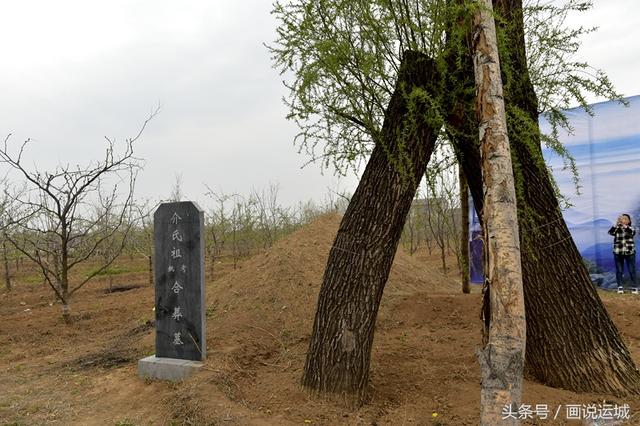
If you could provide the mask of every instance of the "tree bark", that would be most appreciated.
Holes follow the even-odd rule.
[[[511,63],[506,100],[511,106],[511,124],[508,132],[520,142],[515,145],[517,164],[522,183],[521,192],[525,205],[520,214],[523,232],[522,244],[532,260],[525,265],[525,272],[531,283],[524,288],[527,305],[527,316],[535,320],[528,323],[528,333],[527,373],[547,385],[585,392],[607,392],[619,395],[640,394],[640,372],[636,369],[628,350],[602,303],[591,281],[587,270],[564,221],[548,172],[542,158],[539,133],[532,135],[527,133],[522,123],[518,123],[518,114],[523,113],[538,127],[538,107],[534,89],[528,75],[524,39],[522,0],[495,0],[496,12],[505,19],[503,28],[511,46],[504,58]]]
[[[62,304],[62,315],[63,319],[66,324],[72,324],[72,320],[70,306],[70,295],[68,291],[68,286],[64,287],[63,285],[61,294],[62,294],[61,302]]]
[[[312,390],[344,395],[357,405],[366,399],[371,351],[378,308],[408,212],[420,181],[426,170],[441,124],[431,113],[430,104],[421,99],[410,106],[408,95],[417,88],[434,100],[441,92],[440,78],[433,62],[422,53],[407,51],[403,56],[396,86],[385,114],[382,132],[383,143],[376,143],[359,184],[342,219],[335,241],[330,251],[319,295],[318,304],[301,384]],[[399,163],[405,166],[404,174],[399,171]]]
[[[516,183],[527,329],[527,339],[524,376],[550,386],[581,392],[611,393],[620,396],[640,393],[640,376],[620,335],[599,298],[565,223],[547,170],[542,158],[539,132],[537,99],[527,71],[521,0],[494,0],[495,13],[503,17],[508,27],[498,21],[498,31],[505,31],[505,40],[509,48],[499,53],[502,67],[510,72],[502,75],[508,128]],[[465,37],[453,41],[451,57],[447,61],[449,65],[447,92],[452,94],[447,119],[458,157],[463,167],[480,220],[482,208],[479,143],[469,135],[474,110],[469,88],[472,83],[469,77],[472,66],[471,57],[465,50]],[[489,305],[485,296],[483,307],[485,324],[489,317]],[[523,114],[530,119],[525,127],[520,118]]]
[[[474,38],[472,46],[477,96],[476,109],[478,118],[481,149],[484,201],[483,208],[483,236],[486,243],[485,268],[486,279],[489,287],[490,317],[487,344],[479,355],[482,381],[481,392],[481,425],[518,424],[518,419],[504,420],[502,414],[504,406],[519,407],[521,403],[526,335],[526,326],[515,190],[505,111],[495,26],[491,0],[478,0],[474,18]]]

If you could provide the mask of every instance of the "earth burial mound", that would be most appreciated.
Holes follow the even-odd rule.
[[[227,350],[238,350],[254,344],[266,344],[274,350],[282,350],[293,344],[308,340],[315,313],[318,294],[329,252],[340,224],[341,216],[337,214],[325,214],[277,242],[268,250],[247,260],[237,269],[219,279],[207,284],[207,300],[208,334],[212,348],[219,346],[219,342],[227,342]],[[385,301],[390,298],[408,296],[416,293],[451,294],[459,291],[460,285],[456,275],[445,276],[417,256],[410,256],[400,246],[397,251],[383,297],[381,311],[383,316]]]

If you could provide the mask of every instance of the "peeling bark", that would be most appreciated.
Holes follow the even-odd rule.
[[[515,188],[506,120],[494,19],[491,0],[479,0],[474,20],[473,56],[477,96],[476,109],[479,125],[479,136],[481,148],[484,201],[482,214],[485,245],[485,271],[491,308],[487,344],[479,354],[482,378],[481,399],[481,425],[518,424],[501,418],[505,405],[518,407],[521,401],[526,335],[526,327]]]
[[[526,115],[535,126],[538,119],[538,107],[535,93],[527,72],[521,0],[494,0],[495,12],[501,16],[508,25],[503,29],[509,47],[508,52],[500,52],[500,62],[510,68],[509,76],[502,74],[509,136],[513,161],[517,164],[516,187],[523,188],[517,195],[527,330],[525,376],[549,386],[580,392],[608,393],[621,396],[640,393],[640,375],[617,329],[611,320],[596,291],[565,223],[548,173],[541,159],[540,135],[524,129],[509,111],[515,109]],[[473,72],[471,57],[465,46],[469,44],[467,39],[457,40],[448,60],[448,79],[447,92],[453,94],[449,100],[447,121],[458,159],[464,171],[480,219],[483,204],[479,143],[471,132],[475,122],[473,100],[469,88],[474,83],[470,78]],[[488,321],[490,305],[486,297],[483,306],[483,318]],[[453,25],[465,25],[461,20]]]

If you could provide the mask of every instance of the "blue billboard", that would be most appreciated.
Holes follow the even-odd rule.
[[[605,288],[616,288],[615,268],[612,250],[613,239],[607,232],[621,213],[628,213],[632,218],[634,228],[640,223],[640,96],[626,98],[628,106],[612,101],[592,105],[594,116],[590,115],[581,108],[572,109],[565,112],[573,130],[571,134],[561,133],[559,139],[576,162],[579,180],[577,189],[573,174],[565,165],[564,159],[547,147],[543,149],[543,155],[567,204],[563,210],[563,216],[579,251],[588,266],[593,282]],[[473,282],[482,282],[481,262],[476,258],[480,255],[477,240],[480,229],[474,212],[470,212],[472,267],[471,274]],[[552,132],[549,123],[541,117],[540,126],[543,133]]]

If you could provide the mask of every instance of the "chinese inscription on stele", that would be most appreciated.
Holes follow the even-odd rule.
[[[156,357],[201,361],[205,359],[206,353],[204,294],[204,242],[203,238],[204,212],[193,202],[162,203],[154,214],[155,266]]]

